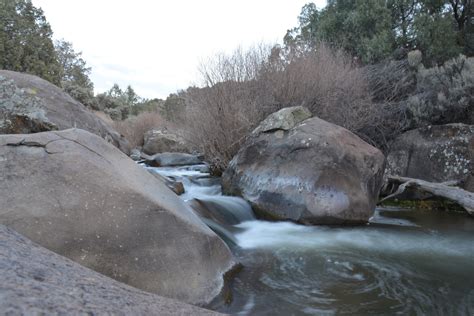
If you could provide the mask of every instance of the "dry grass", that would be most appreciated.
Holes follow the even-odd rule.
[[[158,112],[144,112],[136,116],[131,117],[123,121],[113,121],[112,126],[129,141],[133,148],[143,146],[144,138],[144,134],[148,131],[152,129],[162,128],[166,128],[168,123],[164,120]]]

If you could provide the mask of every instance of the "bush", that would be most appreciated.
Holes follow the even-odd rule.
[[[422,67],[418,70],[417,79],[418,83],[416,93],[408,98],[407,103],[407,109],[410,116],[412,128],[430,124],[443,124],[455,122],[461,122],[472,124],[472,110],[474,107],[474,58],[468,58],[461,56],[447,62],[442,66],[430,68],[426,69]]]
[[[143,146],[144,134],[148,131],[152,129],[165,128],[168,124],[161,116],[158,112],[144,112],[146,113],[141,113],[137,116],[133,116],[123,121],[115,121],[113,124],[114,128],[128,140],[133,148],[139,147]]]
[[[362,128],[371,122],[373,118],[371,113],[375,110],[371,98],[368,83],[362,69],[356,65],[352,57],[339,50],[335,50],[322,43],[311,51],[302,53],[296,56],[285,56],[284,52],[279,53],[280,57],[275,59],[266,65],[261,77],[263,88],[271,92],[270,100],[282,107],[301,105],[306,106],[315,115],[330,122],[337,124],[357,133]],[[274,51],[274,55],[278,54]]]
[[[263,45],[244,51],[240,49],[229,55],[220,54],[202,65],[201,72],[205,88],[190,88],[180,95],[185,101],[185,112],[183,123],[187,140],[200,149],[215,168],[223,170],[238,150],[248,134],[269,114],[284,107],[302,105],[307,107],[316,115],[324,119],[352,130],[367,139],[373,131],[368,127],[374,124],[376,109],[372,103],[366,78],[362,70],[354,65],[352,58],[339,51],[335,51],[322,44],[312,52],[303,52],[296,54],[283,52],[278,46],[271,47]]]
[[[63,87],[64,91],[70,95],[70,96],[84,105],[94,110],[99,110],[99,106],[95,97],[94,98],[93,90],[88,88],[82,87],[73,83],[67,82],[63,82]]]

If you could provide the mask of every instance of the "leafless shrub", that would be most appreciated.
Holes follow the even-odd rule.
[[[113,127],[128,140],[133,147],[139,147],[143,145],[144,138],[144,134],[148,131],[152,129],[161,128],[166,128],[168,124],[161,116],[158,112],[144,112],[136,116],[131,117],[123,121],[113,121]]]
[[[224,169],[229,161],[235,154],[245,138],[258,123],[269,114],[283,107],[298,105],[304,105],[321,118],[345,127],[359,134],[369,131],[367,127],[374,123],[376,111],[369,92],[366,78],[362,70],[354,65],[352,59],[340,51],[334,51],[322,44],[315,51],[293,56],[286,55],[276,46],[272,47],[263,45],[244,51],[239,49],[230,55],[219,55],[203,64],[201,68],[204,88],[189,88],[182,96],[186,104],[184,126],[188,140],[200,148],[208,160],[218,169]],[[370,134],[360,136],[370,139]]]
[[[393,102],[397,102],[406,99],[416,88],[416,69],[410,66],[409,62],[406,60],[395,61],[393,60],[373,65],[369,65],[363,68],[374,101],[382,103]]]
[[[353,131],[357,131],[367,124],[372,118],[373,106],[366,79],[361,69],[354,65],[353,58],[339,50],[333,50],[321,42],[313,51],[300,54],[296,57],[285,57],[283,66],[274,67],[271,63],[264,71],[261,78],[269,89],[276,103],[284,107],[298,105],[303,105],[310,109],[313,114],[323,119],[345,127]]]

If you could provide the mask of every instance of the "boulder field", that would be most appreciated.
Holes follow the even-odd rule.
[[[94,134],[80,129],[67,130],[18,135],[0,135],[0,224],[4,224],[44,247],[109,277],[140,289],[193,304],[201,305],[210,302],[223,288],[223,275],[236,264],[227,245],[197,217],[189,207],[163,183],[113,146]]]
[[[250,202],[258,217],[276,220],[290,220],[305,224],[358,224],[367,222],[373,214],[382,183],[385,161],[383,154],[377,149],[368,144],[346,129],[315,117],[309,118],[309,112],[301,107],[284,109],[271,115],[261,123],[250,136],[230,163],[222,178],[223,191],[228,194],[241,196]]]
[[[53,84],[36,76],[10,71],[0,70],[0,134],[26,134],[46,131],[61,130],[72,128],[78,128],[86,130],[99,136],[111,143],[125,153],[129,155],[130,147],[128,141],[89,110],[82,104],[71,97],[61,89]]]
[[[0,309],[2,314],[9,315],[164,315],[220,315],[220,314],[139,290],[114,280],[82,266],[66,258],[56,254],[32,242],[18,233],[0,224],[0,274],[2,278],[0,285]]]

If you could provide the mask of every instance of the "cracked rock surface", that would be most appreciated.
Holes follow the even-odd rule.
[[[18,233],[0,224],[0,275],[2,282],[0,282],[0,311],[6,315],[79,315],[91,314],[108,315],[218,315],[216,313],[142,291],[113,280],[39,246]]]
[[[80,129],[17,135],[0,135],[0,223],[10,227],[44,247],[105,275],[143,290],[194,304],[208,304],[223,288],[223,275],[234,266],[233,258],[226,244],[199,219],[187,205],[160,181],[100,137]]]

